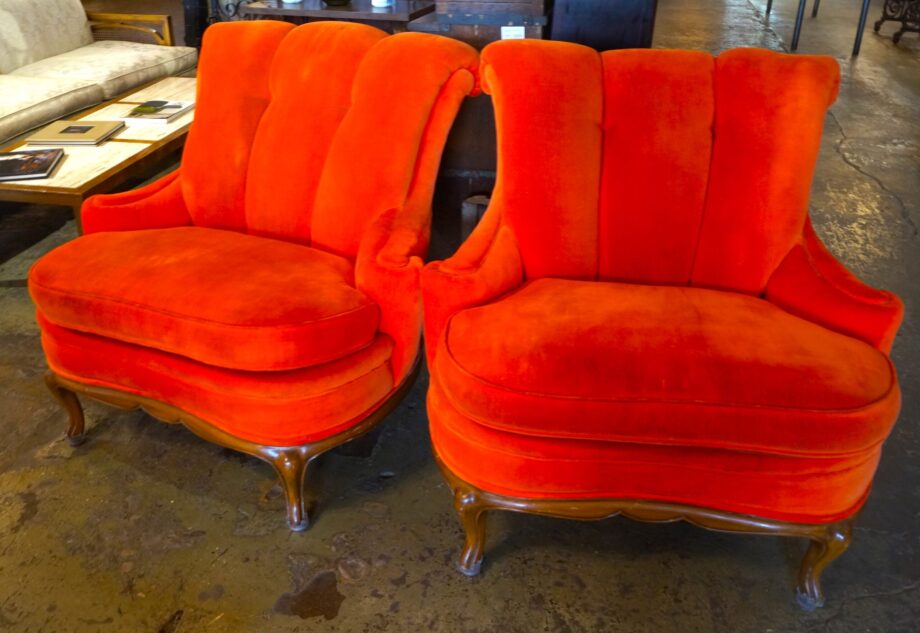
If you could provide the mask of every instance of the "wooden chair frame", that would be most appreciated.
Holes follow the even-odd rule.
[[[164,402],[114,389],[92,385],[63,377],[48,369],[44,379],[50,391],[67,412],[69,419],[66,437],[71,445],[79,447],[85,440],[85,418],[78,394],[125,410],[142,409],[155,418],[170,424],[181,423],[200,438],[223,447],[251,455],[271,464],[278,475],[285,493],[288,525],[292,531],[303,531],[310,527],[309,511],[315,500],[304,498],[304,485],[309,464],[321,454],[372,431],[403,399],[411,389],[419,373],[420,363],[417,359],[412,370],[395,391],[358,423],[339,433],[313,442],[290,446],[267,446],[237,437],[190,413]]]
[[[173,46],[171,19],[169,15],[147,14],[127,14],[103,12],[87,12],[87,17],[95,36],[98,31],[111,30],[125,30],[139,32],[146,34],[158,45]]]
[[[485,545],[486,511],[500,510],[579,520],[600,520],[621,515],[639,521],[661,523],[684,521],[709,530],[806,538],[811,541],[800,566],[796,588],[796,600],[803,609],[811,611],[824,605],[825,600],[820,581],[823,570],[849,547],[857,513],[840,521],[820,524],[793,523],[681,504],[637,499],[533,499],[510,497],[483,490],[465,481],[452,471],[435,452],[435,459],[454,496],[454,506],[465,533],[465,541],[457,562],[457,569],[466,576],[476,576],[480,573]]]

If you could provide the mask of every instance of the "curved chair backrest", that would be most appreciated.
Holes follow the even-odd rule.
[[[438,98],[453,84],[461,81],[466,93],[472,89],[478,60],[473,48],[449,38],[420,34],[389,35],[373,27],[345,22],[315,22],[295,28],[281,21],[215,24],[206,31],[200,60],[196,118],[190,130],[181,168],[183,198],[195,225],[235,230],[308,244],[354,258],[364,231],[381,212],[415,203],[429,205],[437,166],[449,125],[428,126],[431,121],[443,121],[445,108],[455,112],[456,100]]]
[[[497,121],[499,156],[498,182],[491,204],[517,238],[527,278],[548,276],[712,287],[756,294],[762,293],[770,275],[802,235],[825,112],[836,96],[840,71],[832,58],[785,55],[761,50],[737,49],[714,58],[702,52],[654,50],[595,51],[586,47],[559,42],[509,41],[492,44],[483,51],[481,69],[484,90],[493,96]]]

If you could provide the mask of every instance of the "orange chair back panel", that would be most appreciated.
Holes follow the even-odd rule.
[[[483,53],[483,81],[495,104],[499,145],[498,184],[492,202],[517,239],[527,278],[557,277],[705,286],[756,294],[762,293],[770,276],[801,234],[825,110],[835,98],[840,74],[832,58],[784,55],[755,49],[737,49],[717,56],[687,51],[627,50],[599,54],[589,48],[556,43],[529,44],[510,41],[491,44]]]
[[[424,34],[401,34],[395,37],[370,26],[345,22],[316,22],[293,29],[289,24],[268,21],[251,24],[218,24],[208,30],[201,64],[198,115],[192,126],[182,164],[183,193],[193,225],[228,229],[310,245],[354,259],[362,237],[375,219],[390,208],[404,214],[410,198],[425,211],[430,203],[433,176],[443,144],[442,136],[454,116],[458,98],[472,88],[479,68],[476,50],[456,40]]]
[[[263,116],[254,142],[246,190],[246,222],[251,233],[309,243],[312,212],[323,165],[335,135],[350,106],[354,79],[359,66],[371,47],[386,36],[384,32],[369,26],[338,22],[321,29],[298,29],[291,33],[280,46],[271,68],[271,102]]]
[[[602,104],[602,70],[600,57],[594,50],[558,42],[548,42],[540,47],[528,48],[525,54],[502,55],[507,49],[493,44],[483,52],[483,85],[492,95],[496,113],[499,151],[497,188],[492,197],[498,202],[507,223],[512,226],[519,245],[526,272],[529,277],[595,278],[597,274],[598,199],[600,183]]]
[[[789,56],[758,49],[739,49],[724,53],[716,59],[716,88],[715,139],[705,213],[692,279],[692,284],[758,294],[763,291],[770,276],[801,235],[808,209],[808,199],[819,148],[825,112],[836,97],[839,80],[839,69],[836,61],[829,57]]]
[[[195,120],[191,127],[184,151],[181,169],[183,197],[192,220],[198,226],[244,231],[246,227],[244,200],[247,170],[254,138],[263,114],[269,103],[269,69],[276,50],[293,25],[277,21],[263,21],[256,23],[219,23],[208,28],[205,34],[198,70],[198,90]]]
[[[599,278],[635,282],[681,284],[689,283],[706,194],[712,145],[712,128],[714,105],[712,57],[706,53],[686,51],[642,51],[602,53],[604,92],[603,149],[599,211]]]
[[[384,39],[368,55],[355,78],[351,105],[334,138],[324,165],[312,217],[313,245],[352,258],[357,252],[359,242],[373,220],[388,209],[403,209],[417,173],[422,143],[430,121],[437,116],[441,93],[450,89],[449,80],[456,70],[457,59],[466,58],[471,78],[478,58],[473,49],[455,40],[413,33]]]

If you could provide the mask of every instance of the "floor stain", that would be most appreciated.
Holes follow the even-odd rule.
[[[332,620],[337,616],[345,596],[338,591],[336,573],[327,570],[319,573],[309,580],[304,588],[299,592],[283,594],[277,601],[274,607],[275,612],[288,615],[295,615],[305,619],[322,616],[326,620]]]
[[[184,610],[180,609],[173,613],[167,621],[162,625],[158,631],[158,633],[175,633],[178,629],[180,623],[184,614]]]
[[[18,518],[11,528],[11,533],[16,533],[20,528],[37,514],[38,510],[38,502],[36,494],[31,492],[17,493],[21,506]]]

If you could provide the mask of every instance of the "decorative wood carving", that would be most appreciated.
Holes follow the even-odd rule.
[[[509,497],[482,490],[463,480],[450,470],[435,451],[435,459],[454,494],[454,506],[465,532],[465,540],[457,565],[460,572],[470,577],[480,573],[485,542],[486,511],[500,510],[582,520],[600,520],[621,515],[644,522],[667,522],[684,521],[703,528],[719,531],[808,538],[811,542],[800,567],[796,589],[796,600],[803,609],[810,611],[824,605],[825,601],[820,582],[821,574],[828,565],[845,551],[850,544],[855,516],[838,522],[823,524],[800,524],[737,514],[688,505],[635,499],[530,499]]]
[[[412,370],[390,397],[381,403],[360,422],[342,432],[307,444],[292,446],[267,446],[236,437],[216,427],[204,420],[167,403],[138,395],[83,383],[62,377],[49,370],[45,375],[46,384],[68,413],[69,423],[66,433],[69,442],[75,446],[83,443],[85,426],[83,410],[77,395],[85,396],[122,409],[142,409],[152,416],[169,424],[180,423],[206,441],[262,459],[273,466],[281,481],[286,496],[288,525],[292,531],[304,531],[311,525],[303,494],[305,478],[310,462],[324,452],[357,438],[375,427],[398,405],[412,387],[419,372],[420,364],[417,358]]]

